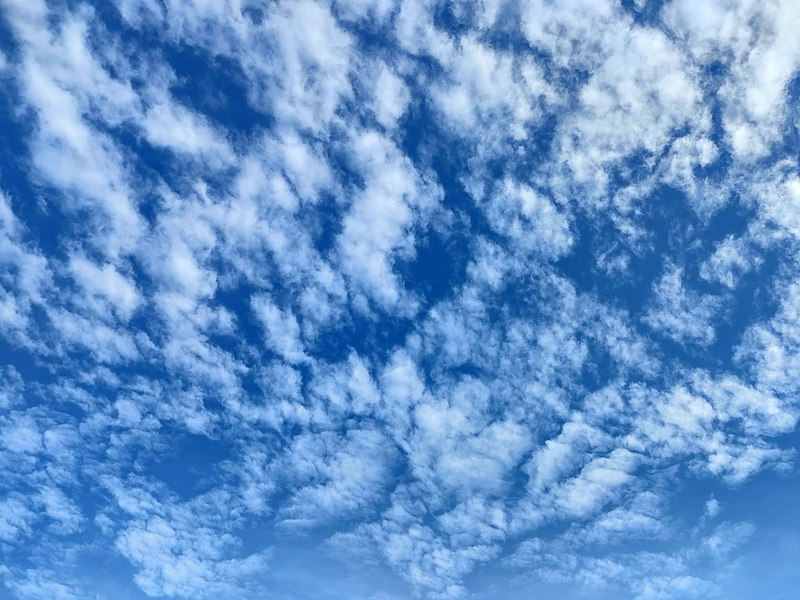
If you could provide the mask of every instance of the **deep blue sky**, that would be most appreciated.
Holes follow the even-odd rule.
[[[577,599],[791,598],[800,585],[800,477],[796,466],[800,409],[800,42],[800,4],[785,1],[530,0],[285,0],[0,0],[0,570],[0,597],[17,599],[240,598],[293,600],[506,598]]]

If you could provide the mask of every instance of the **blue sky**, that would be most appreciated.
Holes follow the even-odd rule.
[[[800,483],[796,453],[800,412],[800,4],[793,0],[567,0],[262,0],[1,0],[0,16],[0,597],[19,599],[490,599],[516,597],[572,599],[792,598],[800,583]]]

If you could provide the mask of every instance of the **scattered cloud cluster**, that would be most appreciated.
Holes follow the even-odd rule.
[[[381,0],[287,1],[119,0],[108,3],[5,0],[0,5],[0,136],[0,585],[14,598],[346,598],[357,581],[376,598],[497,597],[565,588],[576,597],[629,597],[641,600],[730,597],[731,569],[760,537],[760,515],[727,509],[731,498],[752,493],[753,479],[778,480],[793,473],[800,402],[800,173],[797,160],[800,95],[800,6],[792,0],[636,1]],[[310,560],[340,565],[322,592],[289,584],[309,569],[286,559],[299,547]]]

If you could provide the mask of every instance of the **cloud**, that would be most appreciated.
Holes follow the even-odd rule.
[[[70,261],[69,269],[86,294],[87,300],[96,306],[98,311],[102,313],[104,308],[103,304],[107,303],[120,318],[127,320],[131,317],[141,302],[140,294],[133,283],[118,272],[112,264],[96,265],[81,256],[74,256]]]
[[[392,264],[395,257],[412,257],[414,253],[414,225],[417,218],[425,214],[440,197],[440,191],[423,180],[407,159],[402,156],[392,142],[374,131],[356,132],[352,142],[352,156],[365,183],[344,218],[338,244],[343,271],[348,275],[354,287],[353,293],[365,293],[382,307],[392,309],[405,298],[393,272]],[[414,309],[411,299],[405,299],[406,311]]]
[[[374,88],[373,109],[376,119],[384,128],[391,129],[396,127],[398,120],[404,115],[411,100],[408,88],[398,76],[387,65],[381,65]]]
[[[149,107],[143,117],[142,127],[147,140],[155,146],[167,148],[177,153],[192,156],[208,157],[217,166],[225,165],[233,159],[232,151],[225,140],[221,138],[203,118],[197,116],[187,109],[168,99],[162,99]]]
[[[711,2],[698,12],[685,1],[671,2],[664,10],[665,20],[699,63],[706,64],[725,56],[731,72],[719,90],[719,98],[725,105],[723,124],[727,141],[736,157],[747,162],[768,156],[771,146],[782,138],[781,126],[786,118],[787,85],[800,65],[800,54],[791,41],[791,31],[800,19],[800,12],[792,2],[779,2],[764,6],[749,2]]]
[[[236,519],[230,520],[231,497],[223,491],[198,496],[183,504],[167,498],[160,499],[145,488],[125,488],[121,481],[107,480],[106,484],[120,509],[127,515],[116,537],[114,545],[119,552],[133,563],[137,570],[135,581],[145,593],[151,596],[184,597],[229,597],[259,588],[252,577],[268,567],[269,550],[231,558],[226,555],[237,547],[237,539],[230,531],[236,527]]]
[[[36,517],[35,513],[27,507],[22,499],[12,498],[3,499],[2,506],[2,512],[3,516],[0,522],[0,538],[5,542],[15,542],[21,537],[29,533],[32,524]]]
[[[292,448],[287,454],[287,489],[296,488],[287,504],[281,511],[281,523],[290,526],[303,526],[357,515],[361,517],[385,494],[395,458],[395,451],[389,440],[379,432],[367,430],[351,430],[345,440],[330,435],[302,436],[295,438]]]
[[[31,325],[31,310],[34,305],[43,303],[45,293],[49,287],[52,275],[47,259],[25,240],[25,229],[16,216],[6,195],[0,192],[0,264],[2,268],[2,281],[0,305],[0,323],[6,336],[26,345],[34,345],[27,333]]]
[[[34,600],[44,600],[52,598],[59,600],[75,600],[81,597],[81,593],[75,582],[62,583],[63,579],[55,573],[40,569],[29,569],[16,575],[10,582],[9,588],[19,597]]]
[[[308,360],[307,356],[304,352],[303,344],[300,338],[300,328],[293,314],[282,311],[277,307],[266,297],[261,296],[253,299],[251,303],[253,308],[264,327],[268,345],[271,349],[290,363],[296,363]]]
[[[714,329],[710,324],[721,308],[720,300],[712,296],[702,297],[685,288],[683,281],[683,272],[679,267],[669,266],[664,274],[654,287],[654,299],[652,307],[645,316],[645,321],[649,326],[680,344],[693,343],[704,346],[713,342],[716,336]]]
[[[347,33],[340,28],[332,14],[325,8],[314,2],[303,0],[299,2],[276,4],[265,16],[257,45],[270,50],[270,54],[247,52],[241,61],[253,70],[254,84],[251,93],[255,104],[268,107],[283,121],[318,134],[333,120],[339,104],[353,94],[349,78],[352,41]],[[264,59],[276,53],[279,59],[274,61]]]
[[[584,192],[586,202],[608,201],[611,173],[616,171],[620,180],[614,193],[623,214],[630,210],[629,203],[644,195],[631,184],[643,183],[645,191],[649,185],[643,175],[656,165],[662,149],[669,147],[675,131],[687,127],[701,136],[710,126],[709,110],[703,107],[697,76],[693,68],[661,31],[645,28],[626,28],[616,25],[609,28],[609,42],[605,49],[591,54],[594,60],[602,60],[587,82],[579,89],[577,110],[565,118],[558,131],[559,162],[569,169],[569,175],[557,175],[556,185],[561,188],[563,179]],[[707,163],[709,158],[689,147],[685,147],[683,156],[693,164]],[[643,59],[634,65],[629,62],[629,55],[640,55]],[[629,184],[632,197],[630,201],[623,192]],[[644,169],[631,168],[630,163],[647,165]],[[594,28],[588,19],[581,26]],[[680,146],[672,145],[672,151],[678,153]],[[596,39],[597,33],[586,37],[590,40]],[[593,10],[582,14],[592,15]]]
[[[24,3],[13,2],[6,7],[14,34],[21,43],[22,61],[15,66],[24,104],[31,109],[36,119],[29,142],[32,166],[41,178],[64,194],[64,207],[71,211],[91,210],[97,227],[102,249],[113,257],[132,248],[142,231],[142,222],[133,197],[121,150],[110,137],[90,124],[84,116],[93,102],[106,106],[133,95],[122,83],[116,82],[98,65],[85,45],[86,24],[79,13],[63,21],[61,27],[52,32],[46,24],[47,8],[42,2]]]
[[[550,201],[529,187],[506,179],[486,203],[486,215],[497,232],[507,236],[512,244],[525,252],[531,252],[550,257],[557,257],[567,253],[573,242],[573,238],[567,220]]]
[[[718,282],[727,287],[732,289],[736,287],[741,277],[760,265],[761,261],[749,245],[745,239],[728,237],[717,245],[714,252],[700,267],[700,274],[703,279]]]
[[[0,110],[3,141],[0,157],[0,481],[0,575],[7,594],[19,598],[105,598],[110,593],[182,598],[346,596],[364,588],[377,597],[459,598],[484,592],[502,597],[551,593],[644,599],[730,596],[726,565],[745,565],[774,513],[756,507],[794,462],[800,373],[799,190],[793,111],[799,55],[793,42],[799,13],[791,2],[642,3],[475,0],[468,3],[283,0],[270,3],[126,0],[104,7],[10,0],[0,10],[10,36],[0,52],[0,76],[9,93]],[[304,565],[317,560],[325,582],[318,595]]]

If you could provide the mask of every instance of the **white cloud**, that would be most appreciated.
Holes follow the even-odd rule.
[[[674,577],[653,577],[643,582],[635,600],[670,600],[680,598],[705,598],[712,597],[718,594],[718,588],[708,581],[694,576],[681,575]]]
[[[755,527],[749,522],[734,523],[728,522],[724,522],[715,528],[714,532],[704,541],[705,545],[713,556],[719,559],[727,558],[733,550],[745,543],[755,532]]]
[[[715,518],[720,512],[722,510],[720,502],[712,496],[705,502],[703,515],[711,519]]]
[[[300,328],[293,314],[279,309],[267,296],[259,296],[252,299],[251,304],[254,311],[264,327],[268,345],[271,349],[290,363],[306,362],[308,358],[304,351],[303,343],[300,337]]]
[[[394,32],[400,46],[404,50],[416,55],[428,55],[441,62],[446,62],[451,58],[454,51],[452,40],[448,34],[436,28],[433,21],[433,14],[434,2],[430,0],[424,0],[420,2],[416,0],[402,0],[394,22]]]
[[[541,48],[548,52],[556,63],[565,66],[591,67],[596,66],[607,56],[609,41],[613,43],[626,28],[627,22],[612,2],[583,0],[577,5],[564,2],[546,2],[542,0],[537,0],[526,5],[523,20],[523,31],[528,41],[533,45]]]
[[[525,252],[532,252],[548,258],[555,258],[567,253],[574,241],[567,218],[550,201],[535,190],[525,185],[506,179],[500,184],[495,192],[485,203],[485,210],[488,218],[497,231],[507,236],[512,244]]]
[[[27,345],[33,344],[26,333],[29,327],[30,313],[32,306],[44,303],[44,295],[50,284],[51,275],[47,259],[24,241],[25,229],[15,215],[8,198],[0,191],[0,265],[2,272],[0,279],[0,326],[9,338],[15,338]]]
[[[236,529],[237,523],[231,496],[222,490],[199,496],[185,503],[179,503],[166,498],[162,501],[145,489],[123,485],[121,481],[107,480],[106,484],[127,519],[116,536],[115,547],[120,553],[131,561],[137,570],[134,581],[147,594],[153,596],[184,597],[231,597],[256,593],[259,588],[254,576],[266,569],[269,559],[269,550],[248,554],[236,552],[237,538],[231,531]],[[237,557],[229,556],[232,551]]]
[[[556,493],[556,498],[560,507],[569,513],[578,516],[584,516],[598,509],[613,498],[619,488],[631,480],[631,473],[635,468],[638,461],[636,455],[627,450],[618,448],[612,451],[609,456],[594,459],[584,467],[578,475],[562,484]]]
[[[185,107],[168,98],[161,98],[148,107],[143,117],[142,126],[147,140],[155,146],[167,148],[177,153],[206,158],[215,166],[223,166],[233,161],[233,154],[227,142],[204,119]]]
[[[761,181],[755,180],[753,187],[753,191],[760,202],[760,208],[766,220],[774,223],[796,238],[800,237],[800,220],[797,209],[800,204],[800,177],[795,166],[787,162],[779,162],[774,169]]]
[[[729,64],[729,71],[719,91],[719,96],[724,104],[723,124],[728,142],[737,158],[747,162],[769,155],[771,145],[783,136],[782,126],[787,116],[787,101],[786,86],[800,67],[800,51],[794,41],[794,31],[800,22],[800,10],[795,2],[787,1],[768,3],[745,1],[718,1],[706,3],[699,9],[693,3],[682,0],[668,4],[664,10],[664,19],[699,62],[706,64],[721,59]]]
[[[701,103],[702,98],[695,70],[664,33],[647,28],[599,29],[588,38],[605,46],[590,55],[602,61],[578,94],[579,105],[577,110],[567,116],[559,127],[558,138],[559,159],[569,170],[567,181],[555,180],[556,186],[580,186],[588,195],[587,202],[604,200],[609,193],[611,171],[628,157],[640,157],[646,166],[651,168],[655,165],[659,155],[675,135],[676,130],[687,127],[702,135],[710,126],[710,112]],[[709,159],[689,146],[684,155],[705,162]],[[637,174],[627,175],[624,166],[619,169],[625,186]],[[618,201],[624,211],[629,210],[623,193]],[[641,58],[636,62],[629,61],[632,54]],[[587,20],[585,27],[600,26]],[[564,11],[578,16],[582,12]]]
[[[447,491],[461,496],[477,492],[500,492],[506,483],[505,479],[511,469],[516,465],[531,444],[524,428],[519,424],[509,420],[492,421],[485,413],[485,391],[470,390],[471,385],[466,383],[456,390],[451,406],[437,404],[421,404],[414,409],[415,432],[408,442],[409,459],[416,476],[423,480],[430,480]]]
[[[329,435],[315,435],[297,436],[287,454],[288,489],[297,488],[280,514],[283,525],[304,526],[357,515],[363,518],[368,510],[388,492],[390,474],[395,452],[390,442],[380,432],[367,430],[351,430],[344,439]]]
[[[37,497],[37,501],[43,508],[45,513],[53,522],[53,526],[54,530],[61,534],[71,534],[79,531],[84,518],[76,504],[59,489],[54,487],[50,487],[40,491]]]
[[[141,302],[140,295],[134,283],[124,276],[111,263],[100,266],[93,263],[82,256],[72,256],[69,266],[73,275],[85,292],[88,302],[96,304],[98,309],[102,310],[104,301],[112,306],[117,315],[126,320],[130,318]]]
[[[113,257],[122,252],[129,252],[138,240],[143,226],[129,182],[129,176],[120,150],[109,136],[91,126],[85,117],[93,102],[103,105],[118,104],[121,98],[130,99],[132,92],[122,84],[114,81],[97,65],[85,45],[86,25],[78,15],[66,21],[59,30],[51,31],[46,24],[47,8],[41,2],[23,3],[14,1],[7,6],[14,33],[22,43],[22,61],[17,67],[17,75],[23,87],[24,101],[36,114],[35,134],[30,143],[33,165],[40,177],[63,192],[67,208],[73,211],[90,210],[98,229],[100,248]],[[87,97],[76,90],[93,90],[96,95]]]
[[[64,583],[65,579],[62,575],[43,569],[32,568],[19,573],[14,573],[14,577],[8,577],[8,587],[19,597],[32,600],[79,600],[86,593],[80,589],[76,581],[68,581]]]
[[[383,308],[393,309],[405,299],[405,306],[399,307],[402,312],[413,310],[413,303],[407,299],[393,271],[393,262],[396,257],[412,257],[414,253],[414,222],[440,199],[440,190],[423,181],[408,159],[402,155],[393,143],[375,131],[355,132],[352,142],[353,160],[365,180],[365,186],[358,193],[350,209],[343,220],[343,230],[337,240],[343,269],[354,285],[353,293],[365,293]]]
[[[386,65],[381,65],[378,72],[377,79],[374,83],[373,109],[377,122],[387,129],[391,129],[397,126],[398,120],[404,115],[411,100],[407,85]]]
[[[277,3],[268,11],[256,47],[270,50],[269,54],[262,51],[248,52],[242,56],[242,63],[251,69],[253,86],[251,93],[256,104],[271,107],[282,121],[319,133],[334,117],[340,102],[352,94],[349,77],[352,42],[327,9],[309,0],[302,1]],[[278,60],[267,60],[276,53]]]
[[[335,5],[339,17],[348,20],[373,20],[383,24],[392,11],[394,3],[392,0],[336,0]]]
[[[712,323],[721,308],[720,298],[708,295],[703,296],[687,289],[683,282],[683,270],[670,264],[661,278],[653,287],[654,296],[651,306],[643,320],[655,330],[681,344],[693,343],[704,346],[713,342],[716,336]]]
[[[139,570],[134,580],[150,596],[187,597],[213,597],[228,596],[237,591],[237,580],[265,568],[265,557],[254,555],[240,559],[220,560],[222,550],[233,542],[230,536],[218,534],[212,530],[203,527],[193,530],[175,528],[166,520],[160,517],[154,517],[142,522],[138,522],[122,532],[117,541],[117,548],[136,565]]]
[[[36,514],[30,509],[22,499],[12,497],[4,498],[0,503],[1,510],[0,513],[0,539],[4,542],[15,542],[21,537],[30,532],[31,525],[36,518]]]
[[[717,282],[731,289],[735,288],[742,276],[758,267],[762,261],[749,246],[746,239],[729,236],[716,245],[714,252],[700,267],[700,275],[704,280]]]
[[[6,417],[3,421],[2,436],[2,443],[5,448],[15,453],[31,454],[36,453],[42,450],[42,442],[41,433],[35,421],[30,417],[18,414],[13,418]]]
[[[720,0],[698,7],[674,0],[647,26],[613,2],[440,2],[280,1],[261,7],[236,0],[119,0],[125,32],[113,31],[102,11],[11,0],[2,7],[17,46],[5,56],[2,77],[20,97],[21,165],[34,167],[0,199],[0,328],[11,367],[2,371],[0,433],[0,540],[10,559],[0,574],[11,592],[23,597],[87,597],[96,592],[82,570],[89,552],[117,551],[146,595],[177,597],[257,597],[264,592],[270,553],[258,532],[273,531],[278,553],[297,543],[338,553],[355,549],[400,574],[420,598],[466,597],[478,566],[495,578],[500,562],[537,580],[631,598],[707,597],[719,591],[713,568],[736,557],[760,531],[748,522],[711,524],[721,505],[711,496],[693,531],[671,510],[692,477],[720,480],[736,495],[759,470],[785,468],[793,458],[786,438],[798,425],[800,284],[794,278],[800,198],[796,160],[776,154],[789,116],[785,95],[797,65],[794,5]],[[261,113],[245,131],[226,126],[174,88],[196,84],[170,52],[189,49],[220,76],[231,75],[231,109]],[[733,361],[714,353],[717,328],[751,284],[778,307],[774,315],[753,314]],[[682,191],[695,214],[675,245],[682,220],[651,232],[656,190]],[[715,214],[736,192],[748,226],[709,248]],[[416,268],[447,288],[435,301],[416,291]],[[641,283],[659,263],[663,270],[648,290]],[[39,548],[31,564],[14,563],[30,547]],[[145,154],[157,146],[158,165]]]
[[[515,140],[524,140],[528,135],[526,127],[541,115],[541,103],[552,98],[553,91],[542,75],[541,70],[533,61],[515,58],[512,54],[499,52],[469,37],[460,39],[456,52],[447,64],[448,70],[447,84],[436,85],[431,92],[432,100],[456,135],[469,138],[480,136],[485,144],[488,136],[509,137]],[[489,124],[493,129],[487,131]],[[503,131],[498,136],[497,130]]]

